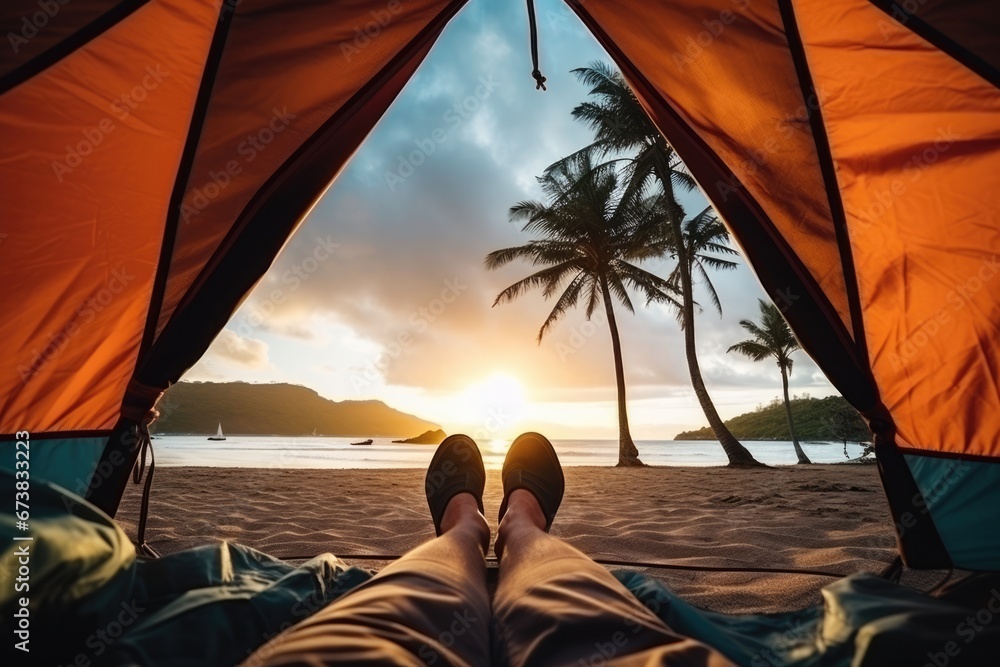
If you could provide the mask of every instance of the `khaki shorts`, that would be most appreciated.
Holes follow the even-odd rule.
[[[590,667],[619,667],[643,665],[731,665],[719,652],[673,632],[601,566],[556,538],[545,539],[540,554],[512,575],[506,577],[502,565],[495,593],[488,594],[485,568],[470,575],[454,565],[452,546],[440,537],[387,566],[378,575],[261,648],[244,663],[247,667],[301,665],[436,665],[440,666],[523,665]]]

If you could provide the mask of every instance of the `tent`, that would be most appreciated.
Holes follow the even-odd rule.
[[[0,51],[0,273],[4,315],[0,325],[0,434],[8,460],[18,434],[31,433],[32,473],[81,494],[112,516],[147,440],[143,424],[161,392],[196,362],[305,216],[406,83],[464,0],[356,0],[348,1],[8,0],[0,9],[5,45]],[[569,5],[612,56],[662,133],[691,170],[806,349],[838,389],[869,421],[904,560],[911,567],[1000,569],[1000,531],[1000,492],[1000,264],[1000,187],[1000,12],[987,0],[667,0],[568,0]]]

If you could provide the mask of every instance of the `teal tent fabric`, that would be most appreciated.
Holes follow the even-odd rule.
[[[30,480],[28,530],[22,529],[10,506],[0,512],[0,616],[5,637],[16,633],[23,617],[29,619],[28,654],[17,652],[8,641],[4,651],[12,656],[1,664],[182,666],[238,664],[249,657],[270,638],[311,615],[372,575],[324,553],[297,567],[248,548],[223,542],[172,554],[156,560],[140,560],[126,535],[109,517],[79,497],[49,482]],[[738,664],[750,667],[854,667],[903,665],[939,667],[1000,664],[1000,573],[971,575],[933,596],[871,575],[852,575],[822,589],[823,605],[782,614],[733,616],[699,609],[674,596],[661,582],[635,572],[619,571],[614,574],[642,602],[677,632],[711,645]],[[19,490],[14,472],[0,469],[0,494],[12,499]],[[584,638],[599,647],[602,637]],[[19,569],[26,560],[27,573],[21,577]],[[30,600],[25,613],[22,598]]]
[[[1000,569],[1000,472],[1000,462],[985,460],[973,460],[906,454],[904,458],[921,493],[901,517],[900,522],[903,531],[919,516],[929,513],[934,520],[946,549],[956,567],[987,571]]]
[[[80,496],[85,496],[106,445],[108,438],[103,436],[93,437],[61,438],[31,438],[30,443],[30,468],[31,476],[36,479],[44,479],[70,490]],[[24,450],[15,446],[16,440],[0,440],[0,468],[14,470],[17,466],[18,456],[16,452]]]
[[[4,627],[21,612],[21,598],[28,599],[29,654],[10,649],[15,664],[79,665],[229,665],[238,663],[273,636],[305,618],[372,576],[329,554],[320,555],[297,567],[243,546],[222,542],[150,560],[137,559],[133,545],[113,520],[85,500],[49,482],[30,480],[29,530],[21,530],[10,505],[0,513],[0,566],[5,576],[12,576],[26,557],[29,574],[24,591],[6,583],[0,589],[0,614]],[[12,471],[0,470],[0,497],[14,499],[16,480]]]
[[[1000,664],[1000,574],[978,574],[967,578],[934,596],[867,574],[852,575],[827,586],[822,590],[822,605],[791,612],[762,615],[728,615],[699,609],[674,596],[661,582],[633,571],[620,570],[613,573],[635,596],[677,632],[712,646],[738,665],[748,667],[885,667],[895,665],[914,667],[984,666]]]

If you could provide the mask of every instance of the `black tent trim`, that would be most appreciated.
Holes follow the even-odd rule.
[[[987,455],[960,453],[922,449],[914,447],[896,447],[903,454],[968,462],[983,463],[998,465],[998,461],[996,457]]]
[[[809,350],[834,384],[859,410],[870,411],[879,404],[850,335],[837,312],[785,240],[775,231],[769,218],[736,176],[680,117],[604,32],[600,25],[579,10],[577,2],[571,1],[571,6],[621,69],[632,85],[643,90],[646,96],[659,100],[671,123],[668,140],[699,183],[723,182],[734,187],[738,193],[722,199],[709,196],[710,201],[720,213],[755,266],[768,267],[768,272],[757,274],[763,286],[786,318],[796,323],[796,329],[811,331],[815,349]]]
[[[0,96],[37,75],[58,62],[71,53],[88,43],[130,16],[137,10],[147,4],[150,0],[124,0],[68,37],[50,47],[30,60],[18,66],[0,78]]]
[[[861,367],[868,370],[870,359],[867,348],[860,297],[851,244],[847,227],[846,216],[833,162],[832,153],[821,110],[818,104],[809,104],[809,98],[818,100],[791,0],[778,0],[779,11],[782,19],[784,31],[798,80],[804,109],[810,125],[811,134],[825,188],[840,259],[851,319],[853,339],[859,358],[866,363]],[[871,385],[877,389],[874,378],[870,377]]]
[[[30,432],[30,440],[54,440],[69,439],[92,438],[106,437],[110,436],[113,431],[109,429],[99,429],[95,430],[64,430],[60,431]],[[15,433],[8,434],[0,434],[0,441],[11,441],[19,439]]]
[[[211,99],[211,95],[222,57],[230,26],[233,22],[233,12],[228,2],[222,2],[215,30],[206,60],[202,78],[196,100],[168,208],[168,213],[156,275],[154,279],[143,337],[139,350],[137,365],[141,366],[154,340],[163,300],[181,215],[181,207],[187,188]]]
[[[838,247],[853,329],[854,344],[864,365],[868,381],[879,403],[868,415],[872,429],[876,434],[876,451],[881,457],[879,468],[883,481],[891,512],[898,526],[905,509],[917,500],[924,502],[923,495],[895,444],[895,426],[888,410],[878,397],[878,386],[871,369],[856,271],[846,218],[826,127],[819,104],[808,104],[809,95],[818,100],[791,0],[778,0],[784,31],[798,79],[825,188]],[[916,554],[925,567],[951,567],[950,558],[930,513],[925,513],[906,533],[899,533],[900,551],[909,564],[908,554]]]
[[[905,27],[957,61],[996,87],[1000,89],[1000,71],[994,66],[925,21],[917,13],[912,13],[901,7],[893,0],[869,0],[870,3],[889,16],[891,20]],[[900,22],[894,13],[894,9],[906,16],[905,22]],[[998,39],[995,34],[992,39]]]
[[[857,410],[864,414],[875,432],[880,471],[894,519],[902,515],[919,489],[894,441],[895,430],[887,410],[879,399],[864,345],[857,344],[824,294],[781,236],[776,233],[769,218],[735,175],[681,118],[589,15],[582,10],[578,1],[566,0],[615,61],[632,85],[642,90],[648,98],[658,100],[672,126],[663,129],[667,139],[700,183],[723,182],[738,185],[739,197],[709,198],[731,229],[754,267],[767,267],[756,272],[765,290],[798,332],[805,332],[804,345],[833,383]],[[950,558],[929,515],[922,515],[919,523],[898,537],[900,551],[909,565],[921,567],[950,567]],[[845,275],[853,266],[843,260],[844,229],[836,233]],[[788,296],[800,288],[808,297],[791,303]],[[852,306],[852,328],[857,326]],[[801,60],[795,64],[798,70],[805,63]],[[800,41],[799,58],[804,58]],[[810,86],[802,88],[803,97]],[[794,57],[795,48],[789,44]]]

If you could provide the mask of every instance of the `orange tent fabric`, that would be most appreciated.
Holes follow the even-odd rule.
[[[566,0],[619,65],[657,126],[692,171],[807,350],[845,396],[869,419],[904,554],[921,565],[995,564],[1000,545],[956,527],[967,498],[951,483],[940,486],[953,462],[980,461],[963,488],[993,489],[1000,456],[1000,263],[1000,189],[994,187],[1000,164],[1000,14],[989,0],[668,0]],[[123,459],[94,501],[112,513],[139,449],[140,423],[162,390],[194,364],[306,214],[390,104],[464,0],[355,0],[333,3],[246,0],[194,3],[177,0],[12,0],[0,8],[0,26],[11,47],[0,54],[0,122],[6,141],[0,165],[0,282],[6,286],[0,336],[9,351],[0,367],[0,434],[25,429],[54,437],[108,436],[104,459]]]
[[[680,123],[732,177],[699,177],[703,190],[720,211],[729,200],[744,196],[753,202],[800,263],[805,280],[821,292],[842,327],[841,340],[853,339],[861,369],[870,362],[882,402],[893,418],[901,446],[961,454],[1000,456],[1000,391],[998,387],[1000,306],[987,282],[998,272],[1000,190],[991,185],[1000,167],[1000,98],[996,87],[865,0],[747,3],[740,0],[680,0],[660,5],[635,1],[570,3],[633,68],[639,94],[669,140]],[[771,293],[794,326],[795,293],[783,295]],[[787,17],[796,24],[803,60],[797,67]],[[712,171],[674,142],[696,175]],[[798,68],[805,68],[816,91],[805,89]],[[746,246],[754,243],[737,229],[736,235]],[[838,243],[837,224],[843,227],[844,240]]]
[[[12,287],[6,293],[7,315],[0,324],[0,338],[10,352],[0,370],[0,433],[102,431],[116,426],[128,384],[185,299],[188,303],[212,278],[212,269],[261,200],[328,127],[360,112],[364,120],[341,132],[315,187],[284,226],[281,241],[353,152],[418,64],[443,24],[460,3],[432,0],[290,5],[282,2],[198,3],[160,0],[138,3],[76,2],[40,10],[37,2],[7,2],[0,17],[4,35],[15,35],[16,50],[3,50],[0,125],[5,128],[5,155],[0,164],[5,237],[0,242],[0,283]],[[101,21],[103,30],[29,76],[26,72]]]
[[[0,164],[6,236],[0,246],[0,282],[8,287],[0,337],[9,351],[0,375],[0,432],[111,429],[118,419],[124,389],[135,367],[172,190],[183,147],[183,142],[216,20],[212,7],[155,2],[106,32],[102,37],[0,96],[0,126],[5,128],[5,158]]]

